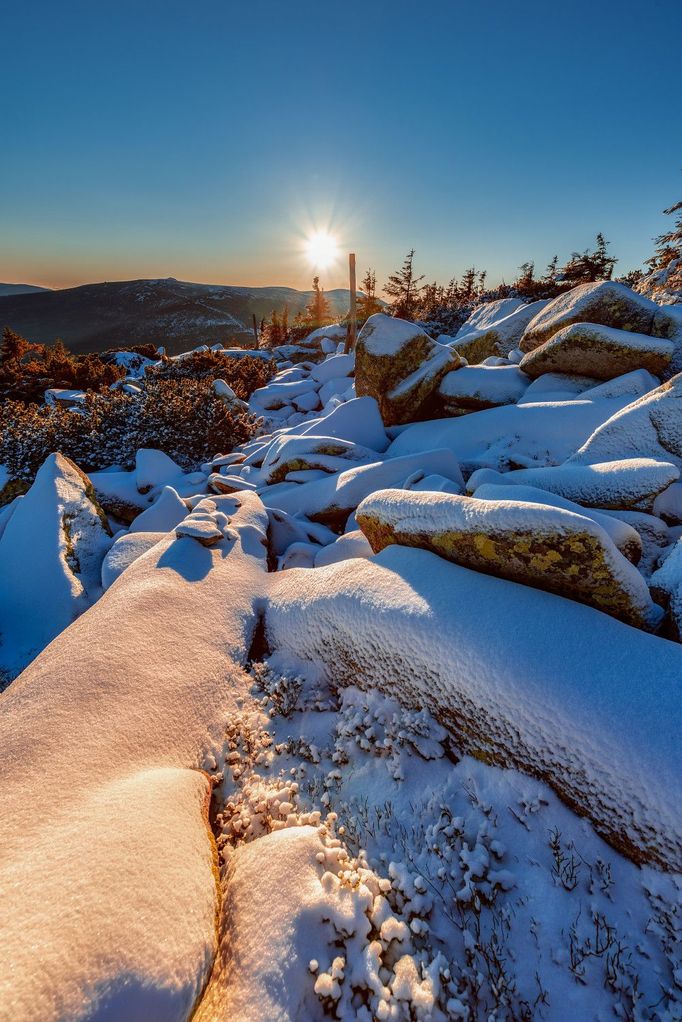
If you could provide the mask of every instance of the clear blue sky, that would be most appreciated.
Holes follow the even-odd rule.
[[[511,277],[520,262],[534,257],[538,266],[591,244],[596,231],[603,229],[624,272],[651,254],[651,237],[665,227],[661,209],[682,197],[682,106],[679,83],[682,6],[678,0],[573,0],[566,2],[347,0],[242,0],[87,0],[5,3],[0,21],[3,42],[0,66],[0,279],[63,286],[94,280],[163,276],[214,282],[307,286],[312,272],[300,252],[300,236],[312,225],[332,228],[345,248],[356,249],[360,268],[376,266],[380,283],[413,245],[419,272],[444,280],[473,264],[488,268],[490,281]],[[341,266],[323,276],[328,288],[343,283]]]

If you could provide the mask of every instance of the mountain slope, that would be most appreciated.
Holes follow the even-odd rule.
[[[259,321],[286,306],[291,316],[306,306],[312,293],[285,287],[256,288],[192,283],[168,278],[89,284],[62,290],[0,296],[0,327],[9,326],[34,342],[51,343],[59,336],[74,353],[104,350],[112,346],[152,342],[165,345],[170,354],[201,343],[251,344],[252,338],[252,315]],[[326,293],[334,315],[343,315],[348,307],[349,291],[338,289]]]
[[[17,283],[0,283],[0,297],[23,294],[28,294],[44,292],[51,290],[36,285]]]

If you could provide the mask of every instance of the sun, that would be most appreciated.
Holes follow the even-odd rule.
[[[337,260],[339,252],[338,243],[332,235],[323,231],[318,231],[308,237],[305,242],[305,254],[311,264],[322,269],[326,268]]]

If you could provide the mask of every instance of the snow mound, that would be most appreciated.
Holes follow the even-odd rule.
[[[682,866],[682,829],[676,799],[682,771],[679,737],[679,688],[682,675],[682,649],[578,603],[463,568],[425,551],[392,546],[370,560],[356,560],[305,572],[288,572],[275,579],[266,614],[266,631],[271,648],[296,658],[323,664],[335,682],[379,690],[417,709],[425,706],[456,735],[464,750],[489,763],[515,767],[547,781],[571,807],[590,818],[600,834],[637,861],[651,861],[668,870]]]
[[[508,357],[513,350],[517,348],[525,329],[537,314],[547,305],[547,301],[543,300],[526,305],[521,304],[508,314],[492,321],[489,316],[481,318],[477,326],[465,333],[463,329],[458,332],[453,344],[459,354],[470,363],[480,363],[486,358],[492,356]]]
[[[183,1020],[188,1018],[210,970],[216,943],[217,893],[214,845],[207,820],[211,783],[207,773],[222,763],[225,725],[250,687],[242,672],[256,624],[256,604],[264,588],[266,514],[257,498],[246,493],[214,500],[237,529],[238,539],[211,549],[169,536],[136,560],[99,601],[58,637],[9,688],[0,701],[0,826],[2,910],[0,917],[0,1017],[16,1019],[102,1018]]]
[[[522,469],[494,475],[488,470],[472,474],[466,485],[471,493],[483,482],[498,482],[506,484],[522,483],[555,493],[578,504],[601,509],[617,509],[651,511],[656,497],[679,477],[679,469],[673,464],[648,458],[630,458],[599,463],[579,464],[569,462],[555,467]]]
[[[174,528],[185,516],[187,512],[187,507],[173,487],[168,485],[163,487],[156,501],[132,521],[129,529],[130,533],[143,532],[167,532]]]
[[[162,532],[147,532],[139,531],[124,534],[116,538],[103,560],[101,573],[102,590],[108,589],[113,583],[135,560],[154,546],[167,535],[167,529]]]
[[[393,543],[426,549],[463,566],[579,600],[637,627],[654,630],[663,617],[660,608],[652,603],[645,581],[636,569],[618,550],[605,530],[592,519],[565,509],[538,503],[489,499],[483,500],[450,494],[409,492],[389,489],[372,494],[361,503],[356,512],[357,521],[376,553]]]
[[[576,464],[587,464],[616,457],[652,457],[674,462],[682,469],[682,405],[678,404],[682,398],[682,373],[621,409],[595,431],[569,460]]]
[[[89,480],[74,463],[60,454],[51,454],[39,470],[33,484],[21,501],[17,501],[0,540],[0,636],[0,682],[13,678],[60,632],[70,624],[102,594],[100,572],[103,558],[111,543],[111,535],[106,519],[97,503]]]

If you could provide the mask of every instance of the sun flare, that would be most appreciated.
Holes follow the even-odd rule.
[[[323,269],[335,262],[338,257],[339,251],[338,244],[335,238],[329,233],[322,231],[318,231],[308,237],[305,243],[305,254],[309,261],[312,265]]]

